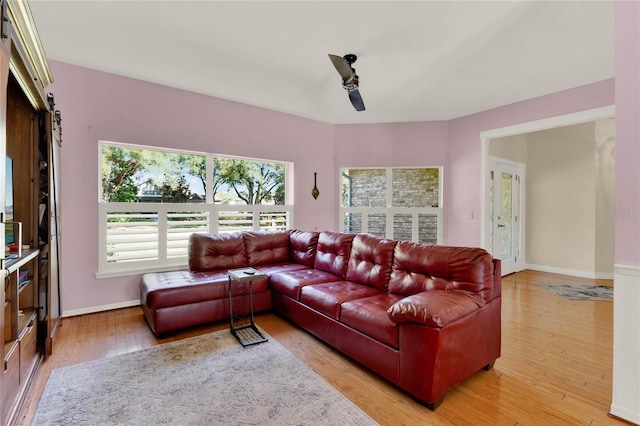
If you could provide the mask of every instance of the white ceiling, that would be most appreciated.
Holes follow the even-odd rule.
[[[30,5],[48,59],[117,74],[331,123],[361,123],[447,120],[530,98],[614,77],[615,2],[611,1],[214,1],[82,1],[30,0]],[[360,89],[367,111],[355,112],[341,86],[341,80],[326,54],[354,53],[359,56],[354,66],[360,78]]]

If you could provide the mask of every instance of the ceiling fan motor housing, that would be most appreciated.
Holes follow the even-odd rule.
[[[357,56],[354,54],[348,54],[342,57],[348,62],[350,66],[357,61]]]
[[[343,58],[349,65],[353,74],[352,78],[348,81],[343,82],[343,88],[349,92],[353,91],[358,90],[359,84],[359,78],[357,74],[355,74],[355,70],[351,65],[357,61],[357,56],[354,54],[346,54]]]

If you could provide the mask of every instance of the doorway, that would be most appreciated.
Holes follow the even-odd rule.
[[[526,134],[534,132],[612,118],[615,116],[615,107],[609,106],[550,118],[491,130],[480,133],[481,145],[481,191],[482,195],[481,222],[481,240],[483,247],[492,253],[496,258],[503,258],[503,253],[496,252],[493,247],[502,249],[502,240],[503,228],[496,225],[508,225],[499,221],[495,212],[496,206],[492,204],[491,196],[498,194],[502,198],[502,188],[491,188],[491,172],[493,166],[489,152],[490,143],[494,139]],[[513,254],[515,270],[528,268],[589,278],[606,278],[583,267],[564,266],[558,267],[550,263],[536,262],[527,261],[525,254],[525,243],[526,234],[524,226],[525,220],[524,200],[522,192],[524,188],[524,173],[519,183],[521,193],[519,208],[521,213],[518,217],[518,222],[516,228],[519,232],[518,239],[519,252],[505,253],[505,258],[510,258],[509,254]],[[508,274],[512,267],[509,260],[503,271],[503,275]],[[497,177],[502,170],[494,169],[494,184],[498,181]],[[505,248],[508,248],[509,241],[505,240]],[[520,158],[512,158],[512,161],[521,161]],[[571,251],[567,251],[567,256],[572,256]],[[500,185],[502,185],[502,177],[500,173]],[[511,245],[514,238],[509,237]],[[510,174],[508,168],[505,173]],[[581,258],[579,255],[572,258]],[[531,240],[527,244],[532,244]]]
[[[489,157],[489,199],[487,215],[489,219],[489,229],[486,245],[493,257],[500,259],[502,264],[502,274],[507,275],[524,269],[523,236],[524,210],[523,206],[525,185],[524,181],[525,165],[495,157]]]

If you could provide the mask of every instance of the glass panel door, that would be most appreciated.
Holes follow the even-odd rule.
[[[524,171],[524,166],[501,161],[496,159],[490,163],[489,177],[488,224],[489,228],[487,248],[495,258],[500,258],[502,262],[502,271],[504,275],[523,269],[523,260],[520,255],[521,239],[521,211],[522,207],[520,203],[521,191],[521,175]]]
[[[514,175],[510,173],[501,172],[501,212],[500,217],[501,222],[499,223],[501,238],[501,258],[504,260],[510,260],[513,256],[513,228],[512,224],[513,212],[513,185]]]

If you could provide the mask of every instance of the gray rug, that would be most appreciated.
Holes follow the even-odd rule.
[[[579,285],[553,284],[537,284],[540,286],[570,300],[589,300],[593,301],[602,300],[613,300],[613,286]]]
[[[371,425],[375,422],[328,383],[271,337],[268,342],[244,348],[226,330],[152,347],[152,348],[53,370],[41,397],[32,425],[216,425]]]

